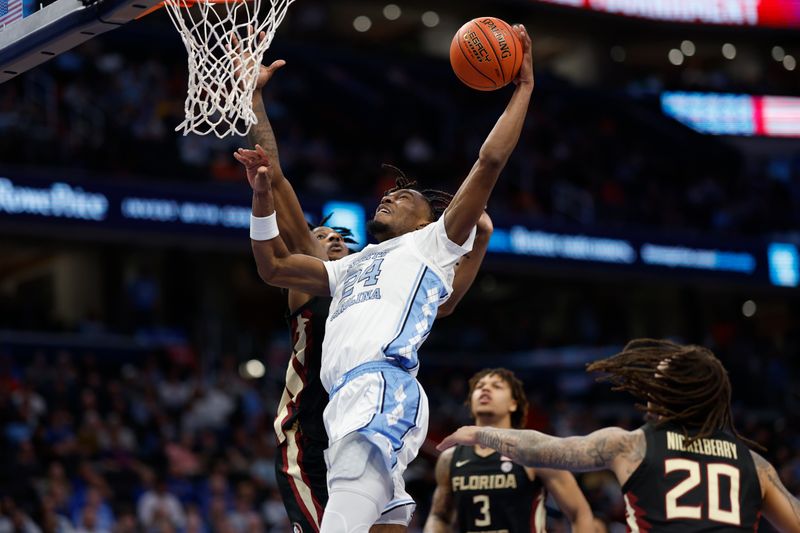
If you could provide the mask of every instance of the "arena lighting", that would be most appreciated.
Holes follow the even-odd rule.
[[[421,20],[423,24],[427,27],[432,28],[438,26],[440,21],[440,17],[437,12],[433,11],[427,11],[422,14]]]
[[[724,135],[782,137],[800,137],[800,97],[762,96],[714,93],[665,92],[661,96],[662,111],[667,115],[702,133]]]
[[[680,66],[684,61],[684,56],[680,50],[674,48],[669,51],[668,55],[668,59],[671,64],[676,66]]]
[[[20,178],[0,177],[0,232],[13,235],[41,234],[51,238],[81,238],[127,242],[133,237],[152,246],[185,242],[217,248],[222,243],[245,250],[250,247],[247,232],[250,212],[249,195],[236,188],[227,190],[201,184],[191,187],[145,182],[122,184],[110,181],[69,183],[61,179]],[[646,230],[600,233],[581,226],[527,226],[519,218],[507,217],[495,222],[495,230],[489,245],[490,258],[519,265],[531,260],[544,267],[562,268],[568,264],[591,273],[604,269],[684,278],[710,277],[748,283],[771,284],[783,287],[796,287],[800,281],[800,255],[796,244],[771,242],[759,239],[691,237],[691,241],[655,230],[649,235]],[[328,225],[350,227],[358,244],[350,247],[359,249],[368,243],[365,225],[375,205],[309,197],[304,199],[308,221],[318,222],[323,216],[333,214]]]
[[[250,209],[246,207],[229,205],[221,205],[205,202],[181,201],[163,198],[145,198],[132,196],[123,198],[120,205],[120,210],[123,217],[129,219],[156,222],[179,222],[183,224],[207,226],[219,226],[227,228],[249,228]]]
[[[367,31],[372,27],[372,22],[370,18],[366,16],[362,15],[356,17],[353,21],[353,26],[355,30],[362,33]]]
[[[10,180],[6,178],[0,178],[0,213],[31,215],[47,217],[68,218],[95,221],[101,221],[105,219],[108,211],[109,201],[105,195],[98,193],[87,192],[83,188],[56,181],[45,188],[28,187],[16,185]]]
[[[771,51],[771,54],[774,60],[778,62],[782,62],[786,54],[784,48],[780,46],[774,46]]]
[[[765,26],[791,28],[800,26],[800,9],[797,0],[738,0],[716,1],[686,0],[533,0],[613,14],[672,22],[742,26]]]
[[[726,59],[731,60],[736,57],[737,51],[735,45],[730,43],[726,43],[721,47],[722,54]]]
[[[751,253],[723,251],[713,249],[691,248],[683,246],[663,245],[644,243],[640,249],[641,259],[646,264],[663,266],[673,268],[685,268],[718,271],[728,271],[744,273],[752,273],[756,267],[756,259]]]
[[[260,379],[265,375],[266,369],[264,364],[260,360],[252,359],[247,361],[240,366],[240,375],[246,379]]]
[[[790,243],[771,243],[768,247],[768,254],[770,281],[776,286],[791,287],[797,287],[800,282],[800,252],[798,252],[798,247]]]
[[[757,307],[756,303],[752,300],[748,300],[743,303],[742,308],[742,313],[745,317],[749,318],[755,315],[756,311],[757,311]]]
[[[387,4],[383,9],[383,14],[385,18],[391,21],[397,20],[401,16],[402,12],[400,7],[396,4]]]
[[[694,55],[696,51],[696,47],[694,43],[690,40],[683,40],[680,46],[680,50],[685,56],[690,57]]]
[[[329,226],[344,227],[350,229],[353,238],[357,243],[354,245],[349,245],[348,247],[355,250],[359,250],[364,247],[367,243],[368,238],[366,230],[366,212],[364,208],[361,204],[351,202],[333,201],[329,201],[323,205],[322,210],[323,216],[331,215],[326,224]]]
[[[782,61],[784,68],[789,71],[794,71],[797,63],[795,58],[791,55],[786,54],[788,55],[785,55]]]
[[[631,243],[626,240],[570,234],[561,234],[536,230],[529,230],[522,226],[513,226],[510,230],[496,229],[490,241],[489,251],[501,252],[558,259],[624,264],[631,264],[636,261],[637,253]]]

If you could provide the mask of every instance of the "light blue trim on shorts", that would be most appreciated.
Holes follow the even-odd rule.
[[[362,427],[352,430],[362,434],[381,452],[388,470],[393,470],[397,463],[397,454],[405,444],[405,436],[413,429],[417,427],[417,420],[420,414],[421,388],[416,378],[391,359],[383,361],[372,361],[358,366],[343,375],[336,383],[330,394],[330,399],[348,383],[365,374],[375,374],[380,376],[381,388],[378,401],[372,416]]]
[[[335,382],[334,386],[329,395],[329,399],[333,397],[340,389],[350,381],[366,373],[377,373],[386,371],[395,372],[400,372],[407,374],[409,373],[393,360],[387,360],[383,361],[373,361],[361,364],[347,372]]]

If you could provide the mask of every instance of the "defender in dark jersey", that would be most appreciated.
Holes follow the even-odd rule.
[[[329,397],[320,380],[320,365],[325,324],[329,313],[331,297],[317,297],[291,289],[288,293],[289,323],[292,339],[292,353],[286,373],[285,386],[278,408],[274,426],[278,441],[276,464],[277,479],[286,510],[295,532],[319,532],[323,512],[328,498],[326,465],[323,453],[329,444],[322,418]],[[327,260],[340,259],[349,253],[346,243],[353,243],[346,228],[327,227],[324,220],[310,231],[295,191],[281,169],[277,145],[261,94],[263,88],[272,76],[285,62],[279,59],[267,67],[262,65],[253,96],[253,108],[258,120],[247,135],[255,150],[238,150],[233,156],[244,165],[250,180],[260,166],[269,164],[272,168],[271,181],[275,204],[281,215],[278,221],[280,234],[290,251]],[[473,251],[462,259],[456,270],[452,296],[438,310],[437,318],[450,315],[474,280],[484,256],[493,230],[491,220],[485,213],[479,222]],[[387,524],[378,524],[371,529],[371,533],[393,533],[405,531],[405,527]]]
[[[610,381],[617,390],[626,390],[647,403],[645,411],[652,420],[642,428],[631,432],[616,428],[604,428],[584,437],[557,438],[537,432],[465,427],[445,439],[438,447],[445,449],[456,444],[480,444],[502,452],[521,464],[568,469],[574,471],[611,470],[622,485],[626,503],[628,531],[680,533],[756,531],[761,513],[779,532],[800,533],[800,502],[786,490],[773,466],[747,446],[758,446],[739,435],[732,422],[730,382],[724,367],[711,351],[703,347],[648,339],[631,341],[620,354],[591,364],[587,370],[605,373],[601,380]]]
[[[592,514],[589,506],[571,474],[565,471],[536,468],[527,468],[516,463],[510,458],[491,449],[476,445],[472,446],[458,446],[441,454],[436,465],[437,488],[434,493],[432,509],[424,528],[425,533],[449,531],[471,532],[540,533],[545,531],[546,513],[544,505],[547,490],[552,494],[562,511],[570,520],[574,533],[590,533],[594,531]],[[528,403],[522,383],[508,370],[499,368],[483,370],[470,379],[470,393],[466,401],[479,426],[502,428],[523,427],[527,418]]]
[[[660,531],[669,532],[700,531],[754,531],[758,524],[762,498],[761,489],[754,461],[749,448],[733,434],[718,429],[707,437],[689,440],[680,426],[669,423],[657,428],[653,423],[643,426],[646,453],[642,461],[622,487],[625,501],[628,527],[633,532]],[[687,433],[689,437],[696,436],[697,431]]]

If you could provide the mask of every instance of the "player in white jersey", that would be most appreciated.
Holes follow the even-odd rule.
[[[368,228],[380,243],[337,261],[324,262],[314,257],[290,253],[279,236],[267,166],[260,168],[250,183],[253,189],[252,246],[260,276],[269,284],[323,296],[333,296],[323,347],[321,379],[331,399],[323,417],[330,442],[327,450],[329,501],[325,508],[321,533],[364,532],[383,514],[382,521],[407,526],[414,504],[403,488],[402,473],[416,455],[427,431],[428,405],[424,392],[414,377],[418,368],[417,350],[430,331],[438,306],[450,297],[455,263],[472,248],[476,224],[482,215],[494,185],[518,141],[523,126],[534,85],[530,38],[523,26],[514,26],[524,47],[524,59],[511,100],[481,148],[479,158],[447,207],[441,195],[405,187],[391,191],[383,197]]]

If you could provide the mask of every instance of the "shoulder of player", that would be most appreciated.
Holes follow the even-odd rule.
[[[456,447],[452,447],[442,452],[437,459],[435,470],[436,477],[438,483],[449,482],[452,461],[455,453]]]
[[[586,437],[587,452],[595,458],[598,466],[604,465],[625,471],[630,471],[644,459],[646,452],[646,437],[642,428],[631,431],[616,427],[608,427],[595,431]]]
[[[777,471],[772,464],[759,454],[751,449],[750,453],[753,460],[761,487],[762,497],[766,492],[768,485],[772,485],[779,487],[778,483],[780,483]]]
[[[408,238],[412,238],[421,237],[429,233],[440,231],[445,233],[443,216],[438,219],[428,223],[427,224],[405,234],[402,236]]]
[[[619,455],[630,461],[641,462],[646,453],[647,441],[644,430],[640,428],[632,431],[616,428],[619,430],[618,437]]]
[[[605,453],[610,456],[635,455],[643,454],[646,447],[646,437],[644,431],[640,428],[632,431],[617,427],[606,427],[589,434],[586,438],[589,443],[602,448]]]
[[[452,462],[457,447],[454,446],[442,452],[439,456],[437,460],[437,464],[443,464],[449,467]]]
[[[602,444],[597,445],[603,450],[595,450],[599,464],[605,464],[616,476],[623,488],[631,477],[638,469],[646,457],[647,447],[647,439],[645,433],[641,428],[631,431],[616,427],[601,430],[595,433],[603,433],[600,437]]]

